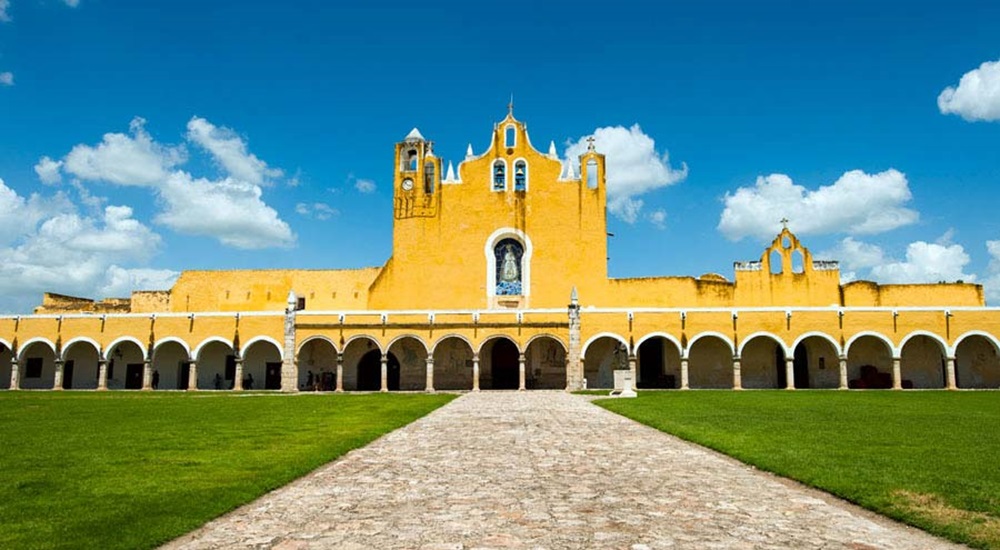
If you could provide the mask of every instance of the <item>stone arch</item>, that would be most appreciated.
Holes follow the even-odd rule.
[[[55,382],[55,373],[56,347],[51,341],[43,337],[37,337],[28,340],[21,345],[19,351],[19,382],[18,387],[22,389],[52,389]]]
[[[637,341],[635,346],[636,364],[636,388],[660,388],[671,389],[679,387],[681,378],[680,370],[681,352],[682,347],[680,342],[671,335],[661,332],[654,332],[644,336]]]
[[[110,355],[114,352],[115,348],[124,343],[128,342],[136,345],[142,353],[143,357],[148,357],[149,350],[147,348],[145,343],[134,337],[130,336],[122,336],[109,343],[105,348],[105,353],[108,359],[110,359]]]
[[[738,351],[741,362],[741,384],[743,388],[752,389],[775,389],[787,387],[786,360],[789,353],[782,339],[772,333],[764,331],[758,331],[741,340]]]
[[[617,334],[609,332],[601,332],[591,337],[585,342],[581,348],[581,357],[585,357],[588,350],[591,345],[598,340],[605,337],[614,339],[625,345],[627,350],[629,348],[629,344],[625,338]]]
[[[299,390],[312,391],[334,391],[337,386],[337,366],[339,351],[336,344],[332,339],[322,335],[316,335],[306,338],[299,346],[296,354],[297,362],[297,382]]]
[[[440,390],[468,390],[473,388],[473,360],[476,348],[466,337],[459,334],[449,334],[437,339],[432,348],[434,359],[434,388]]]
[[[184,340],[174,337],[168,337],[160,340],[155,343],[152,354],[152,368],[157,380],[156,389],[167,389],[188,390],[191,372],[190,364],[192,359],[190,347]]]
[[[688,359],[689,369],[689,388],[733,388],[733,358],[735,349],[731,341],[724,334],[710,331],[701,333],[692,338],[689,342],[686,354]]]
[[[219,337],[210,337],[199,344],[194,351],[193,357],[197,364],[198,388],[203,389],[225,390],[234,388],[236,351],[229,340]]]
[[[398,389],[412,391],[427,389],[426,362],[429,352],[428,346],[419,336],[412,334],[405,334],[393,338],[386,347],[387,351],[395,356],[398,361]]]
[[[957,387],[965,389],[993,389],[1000,388],[1000,342],[991,334],[981,331],[970,331],[960,336],[956,341],[954,351],[956,383]]]
[[[249,341],[244,345],[240,355],[243,361],[242,376],[242,389],[250,389],[281,390],[281,374],[283,362],[282,346],[274,339],[264,336],[260,336]]]
[[[582,349],[581,357],[584,364],[584,375],[588,388],[595,388],[610,389],[614,387],[614,371],[629,368],[628,359],[630,352],[628,341],[614,333],[599,333],[588,340]]]
[[[14,357],[11,345],[6,340],[0,339],[0,389],[9,389],[10,387],[12,371],[11,370],[12,364]]]
[[[541,334],[530,338],[525,346],[525,376],[527,389],[567,389],[567,371],[566,366],[567,348],[560,339],[553,335]]]
[[[948,350],[947,344],[938,336],[925,331],[916,331],[906,336],[901,342],[899,354],[901,383],[904,388],[938,389],[947,387],[946,374],[946,357]]]
[[[528,339],[525,344],[525,350],[536,340],[544,338],[548,338],[553,340],[560,345],[564,352],[568,352],[568,347],[564,341],[559,337],[555,335],[547,333],[541,333],[533,336]]]
[[[519,369],[520,358],[524,352],[519,346],[515,339],[505,334],[495,334],[481,341],[479,354],[480,360],[480,381],[481,387],[489,389],[518,389],[520,380]]]
[[[253,345],[262,342],[266,342],[272,344],[278,351],[280,361],[284,359],[283,350],[283,344],[268,336],[264,335],[260,335],[250,339],[245,343],[243,345],[240,351],[240,356],[245,357],[248,349]]]
[[[97,389],[98,383],[101,355],[99,343],[88,337],[78,337],[72,339],[63,346],[62,354],[63,366],[62,389]]]
[[[142,342],[132,336],[123,336],[111,342],[105,349],[105,357],[107,361],[107,389],[142,389],[145,375],[146,361],[149,351]]]
[[[365,334],[359,334],[351,337],[343,343],[343,389],[348,390],[358,390],[369,385],[370,379],[363,376],[372,376],[371,373],[362,373],[360,369],[365,368],[371,368],[370,358],[362,365],[362,361],[373,351],[378,352],[379,360],[378,367],[380,371],[381,355],[385,353],[379,341],[373,336]]]
[[[795,387],[825,388],[831,389],[840,387],[840,374],[839,363],[841,355],[839,344],[829,335],[817,331],[804,334],[797,338],[792,348],[795,365]],[[800,386],[800,378],[804,378],[807,385]]]
[[[478,347],[477,352],[482,355],[486,348],[488,343],[494,340],[501,339],[506,339],[511,341],[518,350],[519,353],[523,353],[523,351],[520,347],[515,339],[509,335],[501,333],[497,333],[488,336],[481,341],[480,342]]]
[[[890,340],[882,334],[872,331],[863,331],[854,335],[849,339],[844,347],[848,365],[849,387],[860,389],[884,389],[892,387],[892,361],[896,353]]]

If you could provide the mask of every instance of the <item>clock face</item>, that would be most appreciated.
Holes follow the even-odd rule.
[[[407,178],[402,181],[402,186],[403,190],[410,191],[413,187],[413,183],[412,179]]]

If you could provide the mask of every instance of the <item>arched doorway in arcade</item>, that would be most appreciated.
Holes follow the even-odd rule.
[[[567,388],[566,363],[566,351],[562,343],[554,337],[548,336],[540,336],[530,341],[525,351],[526,379],[526,389],[563,389]]]
[[[1000,350],[992,339],[979,334],[971,334],[960,339],[955,350],[956,386],[963,389],[995,389],[1000,388]]]
[[[381,387],[381,353],[377,348],[364,354],[358,364],[357,373],[358,371],[357,387],[358,391],[379,391]],[[400,384],[400,364],[394,353],[387,353],[387,388],[390,392],[399,390]]]
[[[519,389],[519,357],[520,353],[516,345],[508,339],[500,338],[493,341],[490,356],[490,361],[492,384],[491,389]]]
[[[665,389],[672,389],[680,387],[680,350],[674,342],[662,336],[655,336],[641,342],[637,351],[637,388],[644,389],[650,388]]]

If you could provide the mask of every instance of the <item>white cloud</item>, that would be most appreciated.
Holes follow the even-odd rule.
[[[164,182],[160,189],[160,195],[165,204],[165,210],[156,216],[155,221],[182,233],[214,237],[224,244],[243,249],[254,249],[291,246],[295,241],[295,237],[287,223],[281,220],[276,211],[263,202],[261,187],[231,177],[217,182],[202,178],[196,179],[186,172],[177,171]]]
[[[301,215],[307,217],[312,217],[321,220],[327,220],[334,216],[339,215],[339,211],[325,203],[298,203],[295,208],[296,212]]]
[[[593,133],[596,150],[606,156],[606,174],[608,205],[609,210],[629,223],[635,223],[643,203],[633,197],[682,181],[688,174],[688,167],[683,163],[680,169],[671,168],[668,153],[656,152],[654,140],[643,132],[637,123],[628,129],[622,126],[598,128]],[[588,150],[587,135],[574,142],[569,141],[565,154],[569,162],[576,163],[578,157]]]
[[[995,305],[1000,299],[1000,240],[986,241],[987,250],[990,256],[990,261],[987,270],[987,275],[983,282],[986,299]]]
[[[979,67],[964,74],[961,78],[957,87],[949,86],[942,91],[937,100],[941,114],[957,114],[967,121],[991,121],[1000,120],[1000,60],[991,62],[984,62]]]
[[[42,182],[49,185],[55,185],[62,181],[60,169],[63,164],[63,161],[55,161],[44,155],[34,167],[34,170]]]
[[[130,135],[109,132],[97,146],[76,145],[64,159],[62,169],[69,174],[86,181],[102,181],[114,184],[150,187],[156,193],[163,209],[153,220],[182,233],[212,237],[229,246],[245,249],[292,246],[296,236],[274,210],[263,201],[261,186],[257,183],[281,174],[247,151],[244,142],[228,129],[216,127],[206,120],[195,117],[188,124],[187,138],[205,149],[232,176],[219,180],[199,178],[177,168],[188,160],[184,146],[165,146],[155,142],[145,129],[143,119],[135,118],[130,125]]]
[[[877,245],[862,242],[850,237],[843,239],[833,250],[817,254],[817,258],[836,260],[840,262],[841,266],[851,270],[867,269],[885,262],[885,252]]]
[[[665,224],[667,217],[666,212],[662,209],[658,209],[648,215],[648,219],[653,225],[659,229],[665,229],[666,225]]]
[[[203,118],[193,117],[187,124],[187,138],[207,150],[226,171],[232,177],[246,181],[255,185],[266,185],[270,179],[281,177],[284,173],[279,169],[268,168],[267,163],[248,151],[246,142],[230,129],[217,127]]]
[[[882,248],[876,245],[859,241],[849,237],[844,239],[833,249],[817,255],[817,257],[839,260],[848,271],[842,274],[842,281],[846,282],[858,278],[877,281],[884,284],[954,282],[960,280],[971,282],[976,281],[976,275],[963,272],[970,259],[962,245],[950,243],[950,231],[934,243],[919,241],[910,243],[907,247],[904,260],[899,260],[889,257]]]
[[[0,0],[0,22],[8,22],[12,20],[7,12],[10,6],[10,0]]]
[[[65,158],[64,169],[69,173],[87,181],[105,181],[119,185],[138,186],[154,186],[166,180],[173,168],[186,161],[186,152],[183,146],[168,147],[155,143],[144,128],[145,120],[137,117],[130,124],[130,135],[115,133],[105,134],[101,143],[94,147],[82,144],[75,146]]]
[[[146,269],[141,268],[131,269],[123,268],[113,264],[106,271],[104,285],[99,288],[96,296],[107,297],[120,297],[129,296],[133,290],[166,290],[172,287],[181,273],[170,270]]]
[[[7,86],[14,86],[14,77],[13,73],[9,72],[0,72],[0,85]]]
[[[63,0],[66,5],[74,8],[79,6],[80,0]]]
[[[376,189],[376,185],[375,182],[369,179],[358,179],[355,183],[356,190],[362,193],[367,194],[373,193]]]
[[[24,310],[39,303],[42,291],[92,297],[108,296],[106,290],[115,289],[114,295],[126,296],[134,286],[128,287],[121,282],[121,271],[136,271],[133,280],[152,285],[153,274],[139,268],[129,270],[118,266],[144,262],[158,250],[161,241],[159,236],[134,218],[131,208],[124,206],[108,206],[95,217],[80,215],[73,204],[61,193],[48,197],[32,196],[26,200],[0,181],[0,227],[6,240],[0,243],[0,255],[5,259],[0,264],[0,310]],[[18,230],[8,233],[4,224],[19,223]],[[161,272],[159,281],[164,282],[169,278]]]
[[[753,187],[742,187],[724,197],[725,207],[717,228],[731,241],[750,236],[768,240],[780,230],[779,219],[788,218],[791,229],[799,234],[845,233],[854,235],[880,233],[916,222],[920,215],[915,211],[902,206],[912,198],[905,175],[894,169],[871,175],[859,170],[848,171],[831,185],[821,187],[812,191],[793,183],[789,176],[780,173],[758,178]]]

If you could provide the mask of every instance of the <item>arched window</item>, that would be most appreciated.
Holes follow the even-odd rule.
[[[525,191],[527,186],[527,167],[526,162],[522,160],[518,160],[515,164],[514,171],[514,177],[515,191]]]
[[[434,192],[435,178],[435,166],[433,161],[426,161],[424,168],[424,187],[425,193],[430,194]]]
[[[522,295],[522,262],[524,251],[523,245],[517,240],[513,238],[505,238],[498,242],[494,248],[496,272],[496,281],[495,294],[499,296],[504,295],[512,295],[517,296]]]
[[[494,162],[493,169],[493,191],[502,191],[506,190],[506,163],[502,160],[498,160]]]
[[[401,169],[405,171],[417,171],[418,154],[415,149],[411,149],[406,152],[405,156],[401,160]]]
[[[591,189],[596,189],[598,186],[598,164],[596,160],[592,159],[587,162],[586,167],[587,174],[586,177],[587,183],[587,187]]]
[[[512,125],[508,125],[505,130],[505,147],[514,147],[516,142],[516,128]]]

